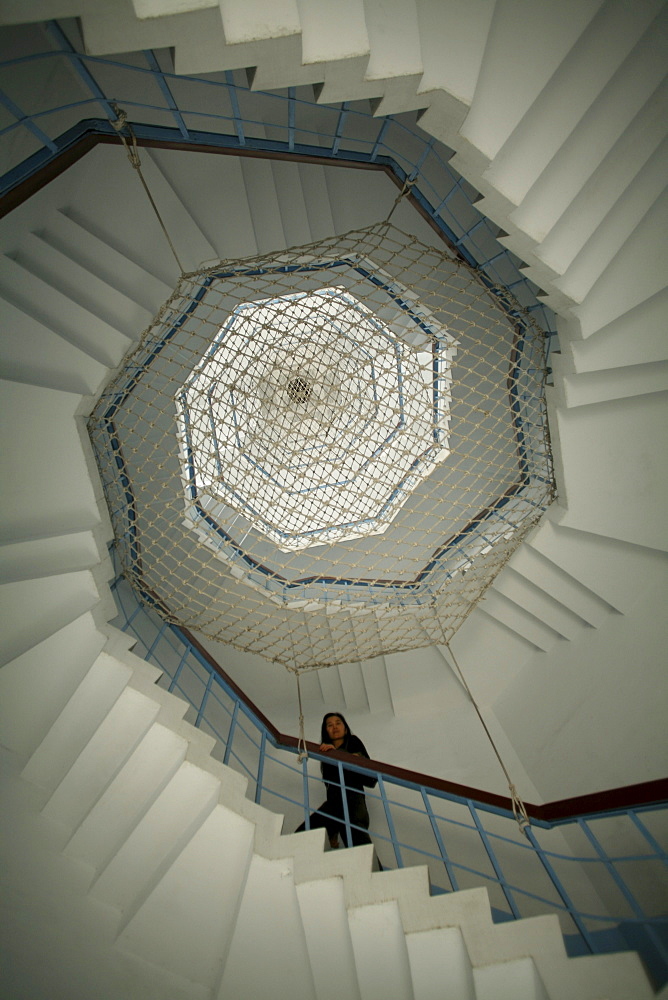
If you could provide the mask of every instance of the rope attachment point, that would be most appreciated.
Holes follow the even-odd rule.
[[[115,103],[111,105],[117,118],[109,121],[118,134],[126,151],[130,163],[137,173],[164,234],[182,276],[185,272],[166,227],[149,189],[141,169],[141,161],[139,156],[136,136],[132,127],[128,122],[126,112]],[[128,132],[128,138],[123,134],[124,130]]]

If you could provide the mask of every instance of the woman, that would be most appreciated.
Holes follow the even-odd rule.
[[[343,778],[349,819],[351,827],[351,844],[346,835],[344,806],[338,764],[322,762],[321,773],[327,789],[326,801],[310,816],[310,828],[326,828],[331,848],[337,847],[339,834],[349,846],[372,843],[368,834],[369,818],[363,788],[376,786],[377,779],[343,768]],[[322,720],[320,753],[326,753],[335,749],[368,759],[370,758],[361,740],[351,733],[345,718],[339,713],[327,713]],[[303,822],[296,832],[301,832],[306,828]]]

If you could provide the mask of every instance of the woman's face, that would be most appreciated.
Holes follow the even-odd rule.
[[[325,726],[327,733],[332,742],[345,739],[346,732],[344,723],[338,715],[331,715],[326,721]]]

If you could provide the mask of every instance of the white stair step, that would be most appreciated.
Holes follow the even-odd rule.
[[[5,298],[2,302],[4,329],[0,349],[0,361],[4,378],[77,394],[93,394],[104,382],[108,369],[106,365],[95,359]]]
[[[118,289],[124,296],[153,315],[171,293],[171,287],[104,240],[88,228],[91,224],[73,209],[60,211],[50,218],[46,229],[42,234],[43,239],[107,283]]]
[[[247,198],[241,161],[239,156],[201,153],[194,156],[186,151],[168,150],[154,150],[153,155],[156,161],[210,245],[215,251],[214,256],[221,259],[237,259],[256,254],[258,249],[253,230],[251,213]],[[207,199],[200,197],[203,191],[207,191]]]
[[[165,17],[181,11],[185,8],[190,11],[196,11],[215,6],[215,0],[188,0],[187,6],[183,4],[181,0],[133,0],[133,8],[137,18],[141,19]]]
[[[131,676],[131,669],[104,652],[101,652],[27,763],[22,773],[24,779],[51,791],[58,786],[109,713],[125,688]]]
[[[493,163],[485,173],[485,179],[504,197],[516,206],[520,203],[620,67],[660,9],[660,0],[650,0],[640,9],[631,9],[620,0],[609,0],[592,20],[536,100],[499,151]]]
[[[334,8],[325,0],[297,0],[302,34],[302,62],[307,65],[314,63],[331,63],[341,60],[348,61],[357,57],[367,57],[369,52],[369,39],[366,24],[363,0],[343,0]]]
[[[155,723],[150,728],[132,754],[76,830],[66,847],[64,853],[87,862],[101,872],[129,835],[142,816],[170,781],[185,758],[188,745],[186,739],[160,723]]]
[[[121,332],[131,340],[137,340],[140,334],[152,318],[152,313],[125,296],[113,285],[99,278],[95,272],[84,267],[64,253],[50,245],[39,233],[26,234],[15,260],[32,273],[85,307],[92,313],[105,321],[110,327]]]
[[[419,5],[413,0],[390,0],[389,4],[382,0],[366,0],[364,7],[365,22],[369,39],[370,54],[365,76],[365,80],[386,82],[393,78],[413,77],[417,80],[421,77],[424,71],[418,15]],[[389,23],[401,38],[402,42],[400,49],[395,45],[393,33],[387,31]],[[462,17],[466,18],[465,10]]]
[[[334,235],[334,225],[325,175],[326,168],[316,164],[298,164],[301,186],[308,218],[311,237],[313,241],[330,237]]]
[[[383,95],[371,103],[373,114],[380,119],[387,115],[398,115],[415,111],[421,112],[429,105],[432,99],[434,92],[423,94],[420,90],[423,74],[391,78],[383,82]]]
[[[45,577],[70,571],[91,568],[100,562],[100,543],[98,539],[99,532],[88,530],[38,539],[9,542],[0,546],[0,583],[4,583]]]
[[[242,172],[253,224],[256,244],[260,253],[286,249],[287,244],[283,228],[272,168],[269,161],[251,158],[241,159]]]
[[[623,368],[613,368],[606,371],[588,372],[575,375],[562,375],[560,381],[565,405],[570,408],[664,391],[668,388],[668,361],[637,365],[630,365]]]
[[[324,66],[318,63],[307,65],[302,64],[301,34],[281,37],[269,43],[256,43],[252,48],[240,45],[237,47],[244,52],[240,56],[244,66],[249,67],[248,75],[251,89],[255,91],[278,90],[290,87],[310,86],[322,83],[324,75]],[[255,59],[249,57],[253,53],[257,55]]]
[[[239,906],[252,856],[254,828],[252,823],[219,804],[207,817],[119,936],[118,947],[194,982],[213,987],[219,979],[228,947],[235,931]],[[286,914],[280,909],[280,926],[284,934]]]
[[[137,18],[132,4],[116,5],[113,11],[103,7],[89,8],[83,13],[82,20],[83,33],[86,44],[86,51],[94,55],[107,55],[153,48],[173,47],[180,42],[193,42],[199,36],[203,43],[215,36],[215,41],[224,43],[220,10],[215,8],[194,11],[190,14],[147,18]]]
[[[565,512],[561,520],[566,523],[551,524],[548,520],[544,522],[540,535],[532,539],[532,544],[539,552],[559,565],[611,609],[622,613],[635,602],[639,590],[656,570],[656,565],[662,563],[662,556],[651,550],[630,546],[625,542],[603,537],[567,524],[568,516]]]
[[[217,258],[217,252],[201,230],[161,169],[161,161],[151,150],[144,148],[141,155],[143,175],[181,262],[186,271],[194,269],[202,262]],[[156,239],[161,239],[165,245],[168,255],[172,256],[157,220],[155,218]],[[147,205],[147,211],[153,215],[152,209]]]
[[[665,137],[665,124],[668,101],[668,82],[650,98],[588,181],[573,198],[536,251],[537,256],[556,272],[563,274],[650,158],[666,156],[661,147]]]
[[[360,712],[364,713],[369,711],[369,704],[360,663],[354,662],[341,665],[338,669],[346,706],[353,712]]]
[[[572,356],[575,371],[579,373],[629,365],[668,360],[668,348],[665,335],[665,316],[668,309],[668,287],[646,300],[586,340],[570,340],[569,351]],[[571,332],[564,326],[565,333]]]
[[[641,221],[582,303],[571,310],[580,324],[581,336],[586,338],[652,296],[665,290],[665,275],[662,267],[666,218],[668,211],[668,192],[656,202],[654,207]]]
[[[574,259],[563,276],[555,282],[555,286],[575,301],[582,301],[586,295],[645,216],[652,213],[665,188],[665,169],[668,140],[648,162],[627,187],[624,193],[612,208],[587,243]]]
[[[5,255],[0,255],[0,289],[3,297],[25,312],[35,320],[51,329],[65,340],[103,365],[114,368],[123,357],[131,343],[129,338],[60,290],[32,273],[24,266]]]
[[[98,630],[91,614],[86,612],[40,642],[36,642],[24,653],[4,666],[0,672],[0,728],[3,744],[24,759],[36,749],[102,649],[105,638]]]
[[[338,878],[323,879],[319,881],[297,884],[297,894],[315,986],[315,992],[318,1000],[336,1000],[343,996],[355,1000],[360,1000],[342,879]]]
[[[666,541],[663,507],[655,490],[665,474],[665,437],[663,429],[666,401],[661,393],[653,393],[559,411],[559,437],[561,448],[570,456],[564,470],[564,491],[568,504],[563,523],[611,540],[615,539],[661,551],[665,551]]]
[[[550,1000],[532,958],[526,957],[473,970],[476,1000]]]
[[[93,896],[121,910],[126,924],[138,909],[216,805],[220,791],[220,783],[213,775],[185,760],[149,808],[142,816],[93,884],[91,890]]]
[[[469,113],[461,130],[462,135],[489,160],[493,159],[541,93],[602,4],[602,0],[566,0],[558,5],[548,4],[537,5],[533,0],[514,0],[513,4],[495,4],[493,28],[487,36],[484,60]],[[511,53],[520,53],[527,50],[531,46],[532,59],[515,58],[514,72],[508,73],[508,60]],[[435,58],[440,59],[439,38],[434,38]]]
[[[494,591],[513,601],[552,629],[563,638],[575,639],[584,625],[580,618],[555,600],[546,588],[537,586],[512,568],[506,567],[493,583]]]
[[[333,666],[318,670],[317,674],[322,694],[322,698],[325,704],[330,706],[345,705],[345,697],[339,673],[338,667]]]
[[[300,168],[298,164],[280,160],[271,160],[271,165],[285,240],[288,247],[297,246],[310,243],[313,239],[304,194],[302,189]],[[309,166],[303,163],[302,167]]]
[[[156,718],[160,709],[159,704],[130,687],[126,687],[44,807],[45,814],[59,823],[72,829],[78,826],[127,760]]]
[[[75,416],[80,400],[71,394],[53,389],[0,381],[0,419],[11,432],[5,435],[0,463],[0,470],[7,500],[0,524],[0,538],[11,541],[49,536],[96,527],[101,520]]]
[[[500,622],[541,650],[548,651],[560,637],[555,631],[513,601],[494,590],[489,590],[479,605],[480,609]]]
[[[459,4],[450,0],[444,3],[418,6],[420,46],[424,72],[419,88],[420,93],[441,89],[455,97],[466,107],[470,106],[476,90],[495,5],[487,3]]]
[[[397,189],[388,178],[379,178],[372,172],[365,170],[329,168],[325,173],[336,234],[342,234],[361,227],[379,222],[387,218],[397,196]]]
[[[349,923],[361,1000],[375,1000],[382,996],[395,998],[399,1000],[412,1000],[413,996],[406,940],[397,903],[393,900],[366,906],[359,906],[349,910]]]
[[[275,0],[269,9],[264,0],[226,0],[221,6],[222,22],[226,40],[229,45],[277,38],[301,33],[301,26],[297,0]]]
[[[378,714],[384,712],[390,712],[394,715],[394,709],[384,655],[361,661],[361,666],[365,689],[369,705],[369,711],[373,714]]]
[[[433,930],[407,934],[406,941],[410,963],[414,1000],[441,1000],[445,996],[450,1000],[477,1000],[472,967],[461,931],[458,927],[441,927]]]
[[[0,585],[0,613],[3,623],[3,632],[0,656],[0,666],[18,658],[38,643],[81,616],[99,603],[99,593],[95,578],[89,570],[82,570],[38,579],[24,580]]]
[[[512,222],[537,242],[541,242],[608,156],[619,162],[617,144],[664,79],[665,69],[663,51],[667,11],[664,11],[648,29],[598,98],[573,131],[568,142],[560,149],[510,217]]]
[[[541,543],[537,539],[538,533],[515,553],[511,559],[509,566],[535,585],[545,590],[552,597],[566,608],[583,623],[597,628],[609,615],[611,610],[609,605],[560,566],[551,560],[536,547]]]
[[[273,995],[279,1000],[315,1000],[315,989],[293,876],[291,859],[270,860],[256,854],[252,858],[220,986],[215,995],[219,1000],[235,997]],[[258,941],[262,941],[262,961],[249,961],[249,956],[257,955]]]

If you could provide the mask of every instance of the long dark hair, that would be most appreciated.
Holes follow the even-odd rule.
[[[324,715],[321,726],[321,744],[328,743],[330,739],[326,729],[326,722],[330,717],[335,716],[341,719],[345,729],[344,745],[340,749],[345,749],[346,747],[347,739],[351,734],[350,728],[344,716],[339,712],[329,712]],[[321,762],[320,769],[324,778],[324,763]]]
[[[321,726],[321,744],[329,742],[329,736],[326,729],[326,724],[328,719],[334,716],[338,717],[343,723],[345,730],[345,736],[347,737],[351,735],[351,730],[344,716],[339,712],[329,712],[324,715]]]

